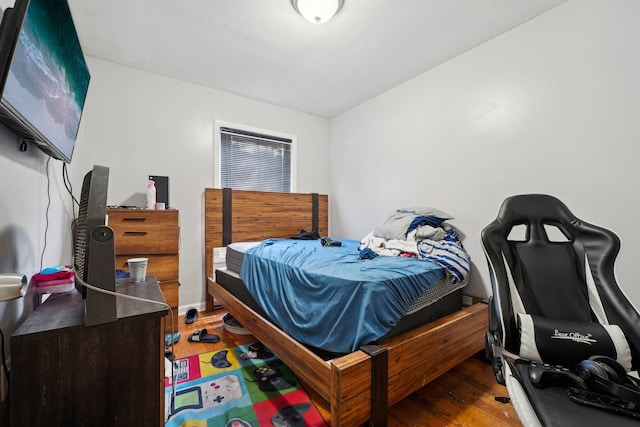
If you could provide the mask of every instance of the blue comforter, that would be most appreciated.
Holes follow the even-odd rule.
[[[361,260],[358,249],[360,242],[352,240],[342,240],[342,247],[323,247],[318,240],[269,239],[245,252],[241,272],[241,278],[255,299],[278,326],[298,341],[324,350],[341,353],[351,352],[385,335],[406,312],[413,302],[444,275],[443,268],[429,261],[399,257],[378,257]]]

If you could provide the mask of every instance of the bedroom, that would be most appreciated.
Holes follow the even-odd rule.
[[[205,285],[202,250],[202,190],[213,185],[213,119],[295,134],[303,147],[298,150],[297,191],[327,193],[331,198],[331,235],[360,239],[374,225],[361,222],[363,214],[375,221],[401,205],[429,204],[451,213],[473,260],[473,293],[485,296],[488,277],[478,232],[494,218],[503,199],[515,193],[544,192],[556,195],[587,220],[614,229],[621,237],[624,246],[617,265],[618,279],[632,301],[640,305],[640,291],[634,287],[634,264],[640,231],[634,216],[640,207],[632,195],[638,172],[635,166],[640,58],[635,45],[640,33],[635,21],[640,5],[632,1],[571,1],[564,4],[380,95],[330,119],[207,88],[89,57],[88,64],[92,74],[91,93],[70,172],[76,189],[82,176],[94,163],[104,163],[114,168],[109,197],[118,204],[143,191],[148,173],[171,176],[171,202],[181,210],[181,307],[204,303]],[[0,242],[2,271],[18,271],[30,276],[38,270],[43,250],[45,266],[66,261],[70,244],[65,206],[69,204],[61,179],[61,164],[51,162],[52,192],[46,247],[44,237],[47,201],[45,157],[33,149],[21,154],[16,148],[15,136],[7,128],[0,127],[0,176],[4,183],[0,198]],[[22,300],[0,304],[0,325],[9,335],[30,311]],[[432,178],[446,174],[445,183]]]

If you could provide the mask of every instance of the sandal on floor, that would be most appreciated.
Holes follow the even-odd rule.
[[[181,336],[179,332],[175,332],[177,333],[165,333],[165,346],[169,346],[176,343],[180,340]]]
[[[218,335],[212,334],[207,333],[207,329],[203,329],[201,330],[197,330],[192,334],[188,337],[188,341],[193,342],[216,343],[220,341],[220,337]]]
[[[194,323],[197,319],[198,315],[198,312],[196,308],[192,307],[187,310],[187,311],[184,319],[186,324],[190,324]]]

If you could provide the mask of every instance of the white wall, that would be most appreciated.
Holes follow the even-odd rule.
[[[144,206],[146,181],[149,174],[170,176],[170,205],[180,210],[181,231],[180,252],[180,304],[183,312],[189,306],[202,306],[206,296],[204,270],[203,193],[204,187],[212,187],[214,160],[213,139],[214,119],[297,136],[297,191],[329,193],[329,147],[330,125],[327,119],[140,71],[94,58],[87,58],[92,78],[82,124],[82,128],[71,165],[74,184],[79,191],[81,178],[95,163],[111,167],[108,203]]]
[[[399,86],[333,119],[331,141],[331,213],[333,234],[359,239],[390,212],[404,206],[424,205],[438,207],[456,217],[450,222],[464,234],[464,243],[474,262],[470,293],[484,296],[489,286],[487,267],[479,240],[481,229],[494,219],[505,196],[523,193],[549,193],[563,200],[574,213],[586,221],[614,230],[622,238],[622,251],[617,264],[618,279],[630,299],[640,307],[640,289],[637,285],[636,259],[640,251],[640,201],[635,188],[640,179],[638,160],[640,149],[640,48],[639,2],[632,0],[574,0]]]
[[[43,267],[51,266],[69,262],[68,256],[71,246],[70,217],[64,207],[71,200],[63,186],[61,161],[51,160],[47,170],[47,156],[31,146],[26,152],[20,152],[18,139],[12,131],[0,124],[0,273],[16,273],[25,275],[28,280]],[[10,336],[33,310],[34,290],[30,288],[27,295],[23,298],[0,302],[0,328],[4,335],[5,353],[10,360]],[[0,383],[0,400],[6,396],[5,383]]]

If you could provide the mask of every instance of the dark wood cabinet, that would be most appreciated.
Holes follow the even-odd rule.
[[[11,337],[11,354],[10,417],[12,426],[141,426],[164,425],[164,317],[168,311],[163,305],[117,297],[118,320],[113,322],[89,327],[84,326],[84,301],[77,291],[53,294],[27,318]],[[117,293],[163,302],[164,298],[154,277],[148,277],[146,282],[132,283],[127,280],[117,285]]]

